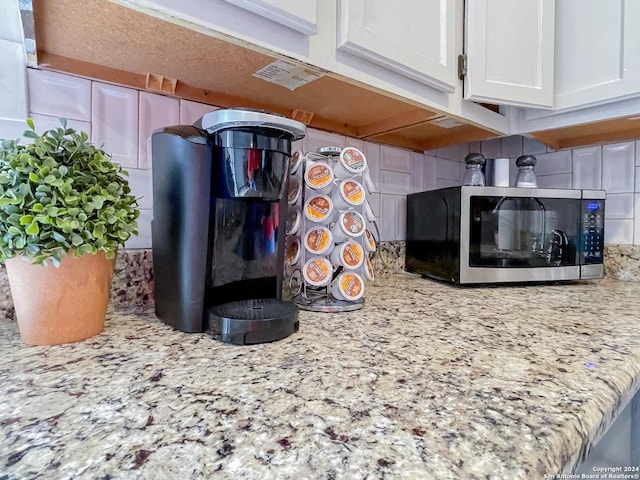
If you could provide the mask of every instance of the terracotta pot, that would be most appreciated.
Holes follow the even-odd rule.
[[[32,345],[53,345],[78,341],[97,335],[103,328],[115,264],[115,258],[108,261],[103,251],[95,255],[88,254],[75,259],[70,251],[57,269],[49,262],[48,266],[33,265],[22,257],[16,257],[5,262],[22,342]]]

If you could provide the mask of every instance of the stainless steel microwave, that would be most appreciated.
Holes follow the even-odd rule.
[[[603,278],[605,192],[589,190],[539,189],[471,186],[458,186],[407,195],[406,270],[438,279],[463,284],[554,281]]]

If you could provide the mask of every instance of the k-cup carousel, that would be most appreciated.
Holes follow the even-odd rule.
[[[295,152],[291,159],[288,202],[289,206],[286,228],[285,284],[292,301],[301,309],[324,312],[341,312],[357,310],[363,307],[366,284],[375,278],[371,260],[376,251],[376,240],[379,236],[374,214],[367,199],[374,187],[370,177],[365,155],[355,147],[342,148],[329,146],[320,148],[317,152]]]

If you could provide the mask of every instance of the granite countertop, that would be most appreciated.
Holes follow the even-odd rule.
[[[611,281],[526,287],[455,287],[405,274],[379,279],[367,290],[365,309],[347,314],[300,313],[300,332],[277,343],[245,347],[224,345],[203,334],[183,334],[157,321],[151,312],[110,312],[104,333],[85,342],[55,347],[26,347],[20,343],[16,323],[0,321],[0,426],[0,477],[4,479],[43,478],[105,479],[120,478],[346,479],[541,478],[546,474],[571,472],[640,386],[640,284]]]

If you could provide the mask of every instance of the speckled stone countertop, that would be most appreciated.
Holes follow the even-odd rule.
[[[249,347],[227,346],[201,334],[184,334],[160,323],[149,312],[110,312],[104,333],[85,342],[55,347],[26,347],[21,344],[15,322],[0,322],[0,477],[4,479],[42,478],[105,479],[117,478],[344,479],[544,478],[545,474],[572,472],[640,385],[640,284],[608,281],[566,285],[460,288],[403,274],[380,279],[368,290],[366,307],[358,312],[335,315],[300,312],[301,331],[280,342]]]

